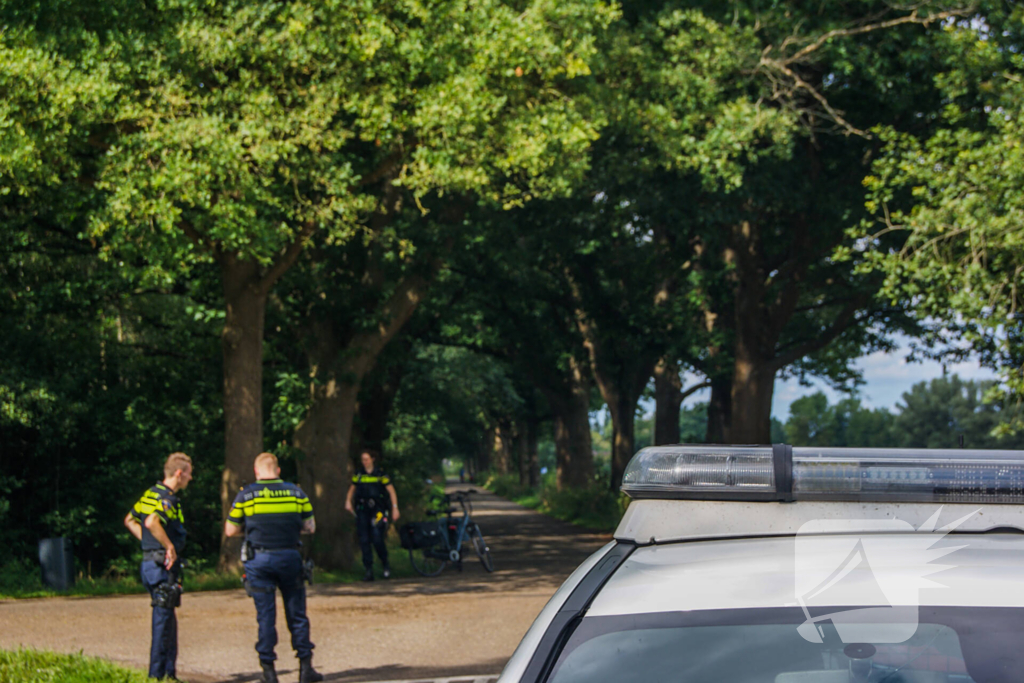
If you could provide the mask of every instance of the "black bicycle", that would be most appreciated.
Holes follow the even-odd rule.
[[[477,523],[472,520],[471,491],[456,491],[441,497],[436,495],[433,499],[441,505],[441,509],[427,511],[428,515],[435,517],[432,521],[407,523],[400,530],[401,546],[408,550],[413,568],[422,576],[435,576],[441,573],[448,563],[452,563],[461,572],[464,547],[471,545],[486,572],[493,572],[494,567],[489,548]]]

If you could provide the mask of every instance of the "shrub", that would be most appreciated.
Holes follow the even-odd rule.
[[[599,531],[612,531],[618,524],[628,504],[628,498],[622,494],[612,492],[605,483],[598,479],[587,488],[558,490],[553,475],[546,476],[538,489],[534,490],[520,483],[518,476],[490,473],[486,476],[484,486],[495,494],[559,519]]]
[[[621,494],[614,493],[598,483],[584,489],[564,489],[559,491],[553,483],[543,486],[540,492],[540,511],[581,526],[603,531],[612,531],[618,524],[628,504],[628,498]]]
[[[529,486],[521,483],[518,475],[510,474],[501,474],[492,472],[486,474],[484,478],[484,487],[490,490],[499,496],[514,500],[528,495],[531,491]]]

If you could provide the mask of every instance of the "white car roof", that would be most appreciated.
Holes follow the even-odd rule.
[[[801,599],[810,606],[855,606],[902,605],[1024,607],[1024,533],[969,534],[870,534],[828,534],[683,542],[642,547],[633,552],[596,595],[587,613],[588,617],[660,612],[798,606]]]
[[[1024,505],[905,503],[881,502],[754,502],[699,500],[667,500],[645,499],[632,501],[613,536],[618,540],[640,544],[661,543],[684,540],[795,535],[809,523],[822,520],[833,520],[846,523],[848,532],[859,530],[867,532],[879,531],[878,523],[900,520],[915,528],[923,527],[938,513],[936,529],[965,518],[958,527],[958,531],[983,532],[1004,528],[1024,529]]]

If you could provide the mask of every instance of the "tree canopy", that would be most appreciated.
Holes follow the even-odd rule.
[[[1022,103],[1024,9],[1005,2],[846,3],[548,0],[294,2],[167,0],[156,3],[4,0],[0,10],[0,483],[0,534],[24,556],[38,535],[69,534],[98,569],[130,554],[117,513],[147,485],[170,450],[193,451],[199,476],[185,499],[200,554],[230,569],[237,554],[216,527],[257,452],[271,448],[310,494],[318,516],[317,561],[335,568],[351,564],[351,527],[339,503],[360,448],[382,449],[405,495],[415,498],[445,458],[567,494],[613,499],[623,467],[639,445],[666,440],[752,443],[782,438],[807,445],[949,446],[959,432],[981,448],[1011,443],[1024,390],[1021,327]],[[798,400],[784,426],[770,412],[776,378],[813,378],[850,393],[862,381],[853,362],[867,352],[893,349],[896,332],[914,337],[918,355],[977,358],[1004,371],[1002,382],[977,384],[949,378],[912,388],[898,412],[865,409],[854,395],[832,406],[820,395]],[[654,389],[661,427],[653,429],[639,408]],[[708,403],[680,410],[685,394],[710,386]],[[69,504],[61,494],[73,479],[90,491]],[[604,408],[610,421],[595,432],[593,416]]]

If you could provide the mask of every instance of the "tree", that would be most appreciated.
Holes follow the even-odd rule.
[[[682,374],[678,365],[664,356],[654,368],[654,396],[656,403],[654,433],[654,445],[682,443],[683,421],[681,414],[682,402],[693,393],[709,387],[709,382],[698,382],[684,389],[682,382]]]
[[[948,103],[936,119],[940,127],[924,135],[885,129],[879,132],[887,147],[867,182],[872,192],[868,205],[881,225],[865,223],[856,233],[870,256],[864,266],[886,273],[886,296],[908,303],[935,333],[930,341],[940,357],[960,357],[967,350],[978,354],[984,364],[1002,371],[1002,387],[993,387],[992,399],[998,403],[1009,394],[1019,403],[1024,395],[1024,341],[1019,320],[1024,296],[1024,110],[1020,105],[1024,95],[1024,8],[1002,3],[982,3],[976,15],[950,26],[943,50],[944,68],[935,77]],[[906,237],[905,245],[897,251],[884,250],[881,239],[894,233]],[[1005,423],[1002,430],[1017,430],[1021,423]],[[948,344],[950,338],[966,343]]]
[[[786,443],[797,446],[868,447],[893,447],[897,438],[893,430],[894,415],[885,409],[868,409],[861,406],[858,397],[844,398],[834,405],[830,405],[826,396],[821,392],[795,400],[790,406],[790,415],[784,427]]]
[[[223,336],[226,453],[221,496],[225,512],[255,453],[263,449],[262,388],[263,332],[267,298],[315,234],[326,243],[343,243],[365,234],[372,236],[398,213],[400,202],[419,204],[429,195],[478,192],[493,202],[521,203],[535,194],[562,190],[592,135],[592,127],[559,90],[561,84],[586,73],[593,31],[613,15],[607,7],[589,2],[511,6],[497,0],[470,3],[458,0],[427,6],[413,0],[391,5],[328,3],[204,3],[182,0],[162,10],[129,75],[136,98],[121,110],[119,134],[106,157],[99,185],[110,194],[109,209],[94,225],[94,235],[109,239],[121,251],[170,264],[215,261],[221,272],[226,313]],[[319,473],[333,485],[346,480],[344,425],[333,436]],[[344,410],[331,418],[343,425],[355,412]],[[226,545],[221,565],[233,562]]]
[[[982,399],[994,383],[965,381],[954,375],[917,383],[902,395],[902,404],[897,404],[895,413],[884,408],[870,409],[863,407],[857,397],[844,398],[832,406],[821,392],[795,400],[790,407],[790,415],[785,425],[785,442],[797,446],[884,448],[956,448],[962,435],[966,448],[991,449],[1007,449],[1020,448],[1023,442],[1020,436],[998,436],[1000,425],[1020,418],[1012,403],[987,403]]]
[[[996,437],[999,424],[1019,420],[1020,416],[1012,404],[985,403],[984,396],[993,383],[965,381],[954,375],[918,383],[902,396],[903,403],[893,425],[894,443],[902,448],[956,448],[962,435],[966,448],[995,449],[1018,449],[1024,446],[1024,439],[1019,435]]]
[[[590,421],[592,377],[581,338],[575,324],[573,305],[566,292],[564,278],[538,267],[538,260],[548,245],[534,225],[523,220],[523,211],[507,214],[484,210],[474,215],[483,227],[470,246],[456,253],[450,261],[451,272],[442,301],[447,302],[439,342],[466,346],[507,361],[517,375],[532,384],[546,405],[547,411],[536,407],[523,416],[528,421],[550,412],[555,446],[556,486],[587,488],[594,479]],[[535,435],[536,423],[525,431]]]
[[[755,4],[704,5],[685,11],[657,3],[629,3],[624,8],[628,29],[620,30],[600,67],[600,86],[615,86],[605,138],[616,137],[617,177],[643,176],[645,183],[675,184],[659,205],[643,208],[651,225],[666,222],[680,247],[669,261],[688,285],[687,303],[701,314],[686,315],[688,331],[704,330],[706,342],[683,359],[712,382],[708,438],[743,443],[768,441],[773,380],[780,374],[821,375],[841,386],[855,379],[848,362],[865,350],[887,347],[885,331],[908,326],[899,309],[873,299],[881,281],[832,258],[832,248],[848,239],[843,230],[863,216],[861,182],[874,144],[866,130],[880,119],[915,127],[919,111],[938,106],[939,94],[929,81],[936,68],[930,54],[943,20],[963,14],[962,8],[896,9],[879,2],[872,6],[829,3],[808,13],[793,7],[765,8]]]

